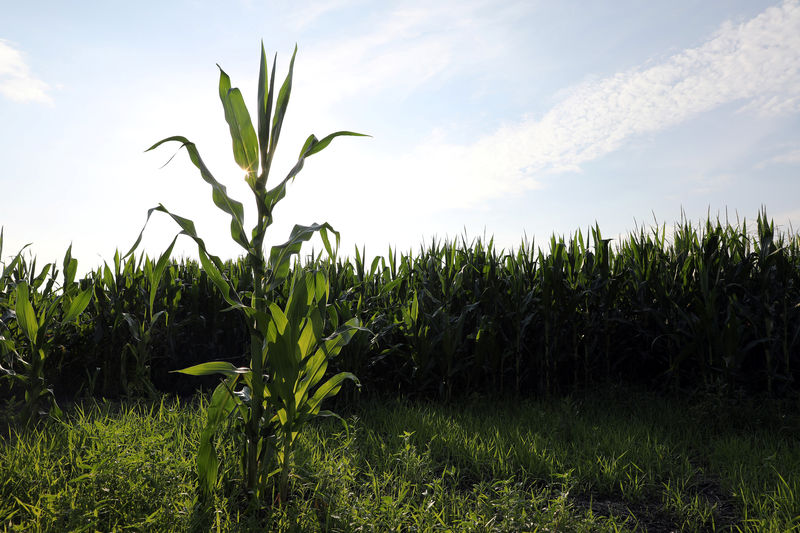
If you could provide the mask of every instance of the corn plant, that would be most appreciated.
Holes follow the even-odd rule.
[[[161,318],[165,315],[165,310],[154,311],[157,292],[174,246],[174,240],[154,265],[149,259],[145,258],[143,271],[148,285],[148,304],[141,316],[130,312],[125,312],[121,315],[128,326],[131,339],[123,348],[121,366],[124,378],[122,382],[128,394],[137,389],[153,399],[157,396],[150,377],[151,347],[153,331]],[[127,374],[129,367],[133,372],[132,377]],[[133,364],[128,364],[130,359]]]
[[[256,225],[249,234],[244,230],[244,206],[229,196],[226,189],[204,164],[195,145],[183,136],[168,137],[154,144],[148,151],[168,142],[179,142],[212,190],[215,205],[230,216],[231,238],[245,250],[247,263],[252,275],[252,291],[240,291],[225,273],[221,259],[210,253],[189,219],[174,214],[161,204],[149,210],[147,220],[157,210],[170,216],[196,244],[203,269],[231,307],[242,312],[247,319],[250,341],[250,366],[238,368],[230,362],[218,361],[196,365],[177,371],[189,375],[221,374],[226,377],[213,393],[197,456],[198,474],[203,493],[210,493],[216,482],[219,466],[213,439],[226,420],[232,420],[242,444],[242,466],[246,487],[257,497],[262,494],[267,478],[280,471],[280,498],[286,501],[293,444],[306,422],[315,416],[329,414],[320,410],[320,403],[338,392],[344,380],[358,381],[353,374],[342,372],[320,385],[330,357],[334,357],[361,326],[357,319],[349,320],[328,336],[323,335],[325,308],[329,291],[324,271],[292,277],[288,301],[284,309],[269,300],[271,293],[283,285],[289,276],[292,258],[299,254],[302,244],[318,232],[329,255],[334,255],[328,232],[335,234],[337,248],[339,236],[328,224],[295,225],[287,242],[271,247],[268,258],[264,253],[264,237],[273,220],[275,207],[285,196],[287,186],[303,168],[305,159],[323,150],[335,137],[363,135],[347,131],[338,131],[319,140],[313,135],[308,137],[295,164],[282,181],[269,190],[266,186],[290,97],[296,46],[284,81],[275,99],[275,58],[270,76],[262,42],[258,90],[256,132],[239,88],[232,88],[229,76],[220,68],[219,93],[230,132],[235,161],[245,173],[245,179],[254,195],[257,211]],[[142,239],[140,234],[130,253]]]
[[[25,401],[19,417],[27,423],[38,414],[46,414],[39,409],[48,401],[52,415],[61,416],[52,390],[45,381],[45,366],[54,344],[54,332],[58,327],[74,322],[87,306],[92,296],[92,289],[81,289],[75,281],[78,260],[71,257],[71,245],[67,251],[63,262],[64,280],[60,290],[55,287],[55,265],[49,262],[35,278],[31,270],[32,282],[21,280],[16,283],[13,293],[16,326],[21,334],[13,351],[14,358],[12,367],[5,373],[23,387]]]
[[[24,246],[11,260],[8,264],[2,262],[3,238],[3,229],[0,227],[0,264],[2,268],[0,272],[0,355],[3,359],[0,365],[0,372],[4,376],[15,375],[12,366],[18,355],[12,332],[12,322],[15,318],[15,313],[11,304],[11,294],[14,290],[14,280],[12,274],[20,262],[24,260],[22,254],[28,245]]]

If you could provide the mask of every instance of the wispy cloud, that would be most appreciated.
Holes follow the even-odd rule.
[[[7,41],[0,39],[0,94],[11,100],[19,102],[36,102],[48,104],[52,104],[53,100],[47,93],[50,87],[44,82],[33,75],[25,61],[21,52],[10,45]]]
[[[726,104],[739,102],[750,111],[761,115],[800,111],[800,0],[788,0],[741,24],[727,22],[701,46],[685,50],[660,62],[581,84],[568,90],[561,101],[539,118],[528,118],[499,130],[468,145],[459,146],[442,142],[429,142],[417,149],[401,167],[405,173],[420,175],[421,182],[434,185],[437,195],[430,195],[437,206],[468,207],[490,197],[496,198],[540,186],[542,175],[580,170],[582,165],[617,150],[635,136],[660,131]],[[782,161],[793,162],[796,154],[789,154]]]
[[[330,81],[321,97],[321,105],[332,106],[337,102],[359,96],[389,91],[401,99],[424,85],[467,71],[478,72],[485,61],[495,61],[503,55],[509,31],[522,12],[532,9],[529,2],[516,0],[499,4],[488,0],[472,0],[432,2],[425,0],[400,2],[397,7],[378,10],[370,16],[365,16],[365,30],[332,43],[329,39],[312,49],[303,50],[303,68],[314,73],[316,78]],[[314,87],[314,98],[320,100],[319,87]],[[337,0],[336,6],[346,0]]]
[[[360,0],[315,0],[310,2],[304,2],[300,8],[291,12],[288,18],[290,25],[296,30],[300,30],[312,24],[325,15],[336,11],[351,5]]]
[[[772,165],[800,165],[800,146],[796,145],[784,146],[782,152],[768,159],[757,164],[754,168],[762,169]]]
[[[771,8],[743,24],[725,23],[713,37],[700,47],[688,49],[655,66],[623,72],[595,82],[589,82],[574,88],[567,97],[538,120],[529,120],[481,142],[516,145],[516,157],[531,171],[577,170],[582,164],[614,151],[632,136],[663,130],[725,104],[741,101],[755,111],[796,109],[795,103],[800,93],[800,2],[793,0]]]

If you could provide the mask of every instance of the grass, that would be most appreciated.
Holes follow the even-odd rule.
[[[185,402],[168,399],[148,404],[85,403],[67,407],[65,422],[50,421],[34,429],[11,433],[0,442],[0,526],[7,531],[93,531],[97,530],[208,531],[282,530],[287,531],[728,531],[786,531],[800,527],[800,416],[796,405],[771,401],[721,400],[716,397],[666,399],[649,392],[618,390],[548,401],[487,402],[479,398],[447,405],[373,399],[345,410],[349,428],[334,421],[315,422],[297,443],[300,468],[291,479],[293,498],[280,506],[276,495],[258,507],[246,504],[232,444],[221,449],[223,482],[208,501],[197,500],[194,458],[203,421],[204,400]]]

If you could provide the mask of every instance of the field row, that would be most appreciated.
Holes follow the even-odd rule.
[[[566,240],[551,238],[548,252],[525,243],[511,253],[495,249],[491,241],[431,242],[415,254],[390,252],[366,265],[358,249],[353,260],[317,257],[307,261],[301,268],[326,272],[330,285],[325,315],[327,329],[356,316],[370,332],[359,332],[331,363],[331,369],[354,372],[362,381],[362,392],[394,390],[407,394],[449,398],[477,392],[501,396],[563,393],[615,379],[662,387],[760,391],[781,395],[796,389],[800,360],[800,243],[796,235],[777,235],[763,213],[753,233],[749,228],[708,222],[697,230],[689,221],[676,226],[669,239],[665,228],[638,232],[613,245],[593,227],[587,240],[580,231]],[[247,360],[249,338],[243,315],[233,312],[199,264],[187,261],[160,264],[148,258],[118,258],[81,280],[74,280],[75,260],[67,255],[60,273],[53,264],[40,268],[23,256],[5,267],[0,285],[0,354],[5,372],[42,377],[62,398],[79,394],[152,396],[158,391],[186,393],[215,383],[214,378],[179,379],[169,371],[210,360],[226,360],[240,366]],[[36,321],[48,316],[44,358],[39,362],[18,320],[16,286],[25,281]],[[244,260],[226,263],[224,273],[244,300],[253,293],[252,278]],[[90,298],[80,317],[64,317],[78,296]],[[290,285],[285,283],[268,294],[272,302],[285,303]]]

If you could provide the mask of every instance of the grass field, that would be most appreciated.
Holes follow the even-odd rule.
[[[374,399],[343,410],[348,426],[332,420],[316,423],[301,437],[297,452],[302,466],[291,479],[293,497],[287,502],[265,501],[257,508],[246,504],[232,443],[222,449],[222,469],[227,470],[208,505],[198,503],[194,457],[203,421],[204,400],[125,404],[87,402],[66,407],[66,419],[5,436],[0,443],[0,523],[5,531],[216,531],[278,530],[293,531],[751,531],[787,531],[800,527],[800,416],[796,405],[773,401],[731,400],[707,397],[668,400],[651,393],[617,389],[550,401],[488,402],[479,397],[448,405]]]

